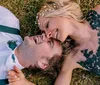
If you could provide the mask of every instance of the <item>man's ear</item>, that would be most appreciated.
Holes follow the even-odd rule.
[[[48,64],[44,62],[40,61],[38,61],[38,64],[41,69],[46,69],[48,66]]]

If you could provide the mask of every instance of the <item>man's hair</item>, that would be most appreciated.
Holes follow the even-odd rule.
[[[58,65],[61,58],[61,55],[59,55],[55,54],[49,61],[49,66],[46,68],[49,69],[53,67]]]
[[[49,61],[49,65],[46,69],[46,70],[56,66],[58,65],[60,60],[61,60],[62,54],[62,49],[61,42],[59,40],[52,38],[50,39],[53,39],[57,42],[60,47],[61,45],[61,54],[54,54],[50,60]],[[48,55],[48,57],[49,57],[49,56]]]
[[[48,67],[44,69],[36,67],[37,66],[34,67],[30,65],[28,68],[33,71],[36,72],[41,71],[45,71],[45,72],[49,70],[50,69],[55,68],[53,67],[58,67],[59,65],[59,63],[62,57],[60,56],[62,55],[54,54],[56,55],[52,55],[54,56],[50,59],[48,64],[50,65]],[[48,55],[48,57],[49,57],[49,56]]]

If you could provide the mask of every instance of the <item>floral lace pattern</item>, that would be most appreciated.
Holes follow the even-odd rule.
[[[94,30],[98,30],[98,35],[97,33],[98,37],[98,43],[99,45],[96,53],[93,53],[92,49],[90,52],[88,49],[81,50],[81,51],[86,58],[88,60],[84,61],[78,62],[81,66],[85,67],[87,70],[100,76],[100,13],[99,15],[96,11],[93,10],[89,11],[89,12],[86,18],[86,19],[89,23],[93,29]],[[93,57],[90,57],[91,56]]]

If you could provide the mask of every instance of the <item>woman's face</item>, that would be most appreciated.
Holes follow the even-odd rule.
[[[44,32],[49,39],[51,37],[61,41],[61,42],[65,42],[63,41],[65,40],[67,36],[66,33],[67,35],[66,28],[66,24],[68,24],[64,22],[66,21],[65,18],[61,17],[49,17],[51,18],[40,17],[38,20],[38,22],[40,30]],[[68,30],[67,29],[67,31],[68,31]]]

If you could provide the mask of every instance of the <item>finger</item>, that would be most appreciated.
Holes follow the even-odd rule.
[[[15,78],[17,79],[8,79],[9,83],[13,83],[16,82],[20,80],[20,78]]]
[[[11,82],[13,83],[9,83],[9,85],[20,85],[15,82]]]
[[[14,72],[16,71],[11,71],[13,70],[9,71],[8,72],[8,76],[7,74],[8,79],[13,79],[18,78],[18,75]]]
[[[16,85],[14,81],[13,83],[9,83],[9,85]]]
[[[12,67],[14,68],[14,72],[15,71],[18,73],[22,73],[22,71],[16,66]]]
[[[24,78],[25,77],[22,71],[16,66],[14,66],[14,71],[18,72],[17,73],[17,76],[21,78]]]
[[[15,76],[8,75],[7,78],[10,79],[17,79],[19,77]]]
[[[16,72],[12,70],[8,71],[8,76],[16,76]]]

